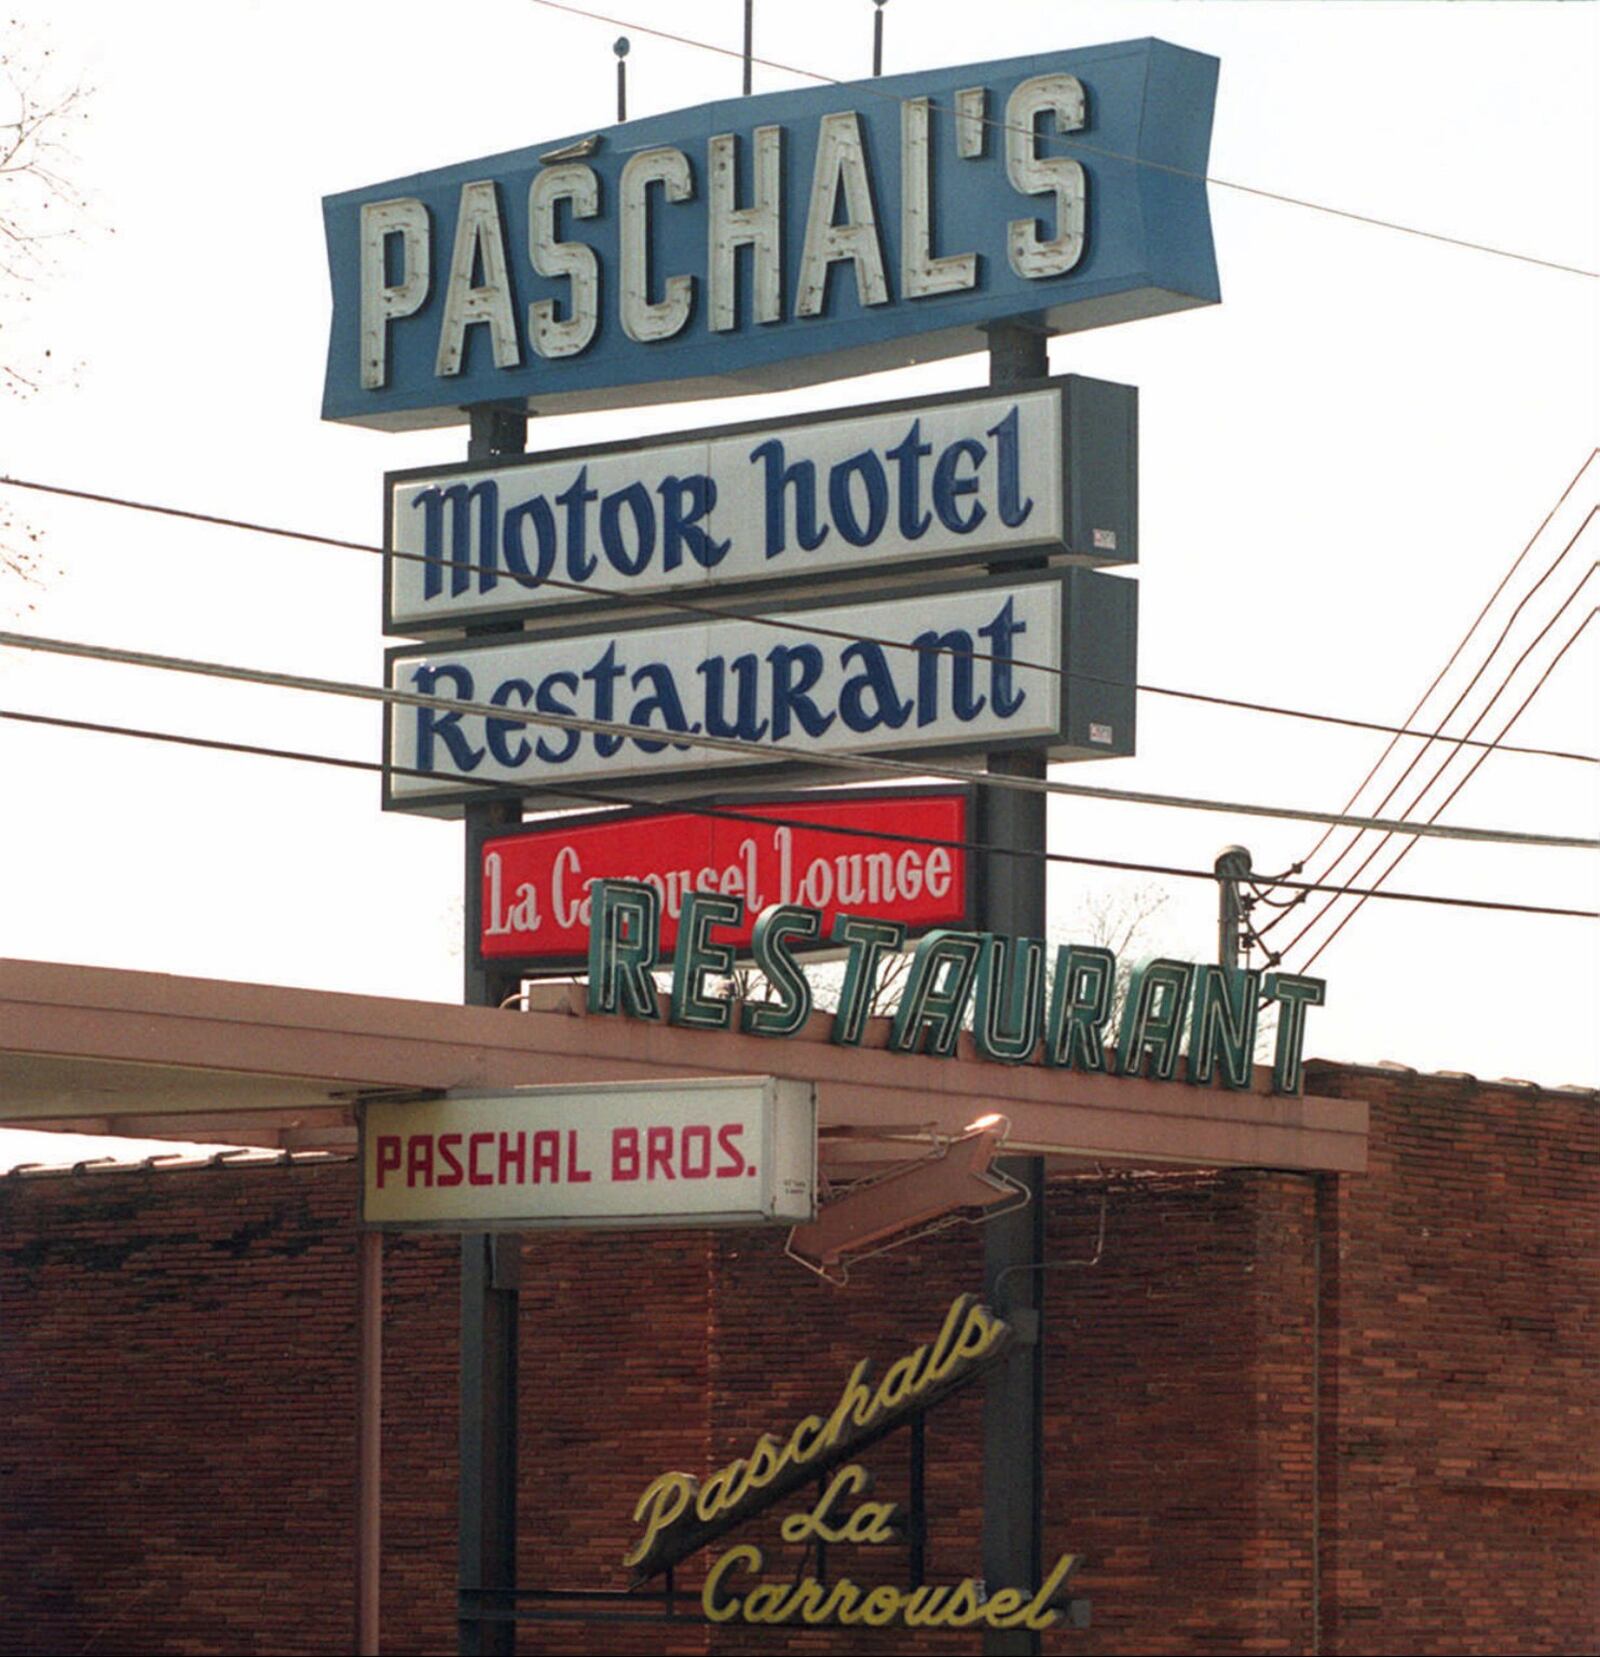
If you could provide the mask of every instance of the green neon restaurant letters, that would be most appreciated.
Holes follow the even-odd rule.
[[[1164,958],[1145,960],[1133,968],[1113,1051],[1107,1040],[1118,967],[1112,952],[1094,945],[1059,946],[1051,969],[1046,945],[1039,940],[944,928],[918,941],[887,1039],[891,1051],[951,1056],[971,1003],[974,1046],[981,1058],[1088,1072],[1249,1089],[1260,1004],[1276,1001],[1280,1009],[1272,1068],[1272,1089],[1283,1095],[1301,1091],[1306,1010],[1325,1003],[1325,980],[1296,974],[1237,970]],[[685,894],[676,948],[669,963],[660,956],[660,895],[649,885],[627,881],[598,881],[593,884],[587,994],[589,1011],[652,1020],[662,1017],[652,970],[671,967],[667,1021],[693,1029],[734,1029],[735,1001],[708,988],[707,980],[733,974],[735,950],[712,934],[742,922],[745,904],[739,896],[705,891]],[[780,1038],[800,1031],[812,1012],[812,993],[793,948],[822,941],[820,910],[788,903],[765,908],[755,923],[750,953],[773,993],[769,1001],[738,1003],[737,1028],[744,1033]],[[861,1045],[880,968],[906,942],[904,924],[866,916],[838,915],[829,942],[845,951],[845,976],[830,1038],[839,1045]]]

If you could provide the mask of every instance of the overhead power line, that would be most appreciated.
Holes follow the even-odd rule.
[[[1592,507],[1578,529],[1515,607],[1483,661],[1441,719],[1436,738],[1452,748],[1443,763],[1415,797],[1410,809],[1414,809],[1432,784],[1460,750],[1458,739],[1442,737],[1443,725],[1454,716],[1477,685],[1505,642],[1525,608],[1565,559],[1600,509]],[[1466,734],[1470,736],[1476,731],[1531,651],[1546,635],[1559,617],[1574,600],[1594,570],[1593,565],[1550,620],[1518,658],[1493,695],[1469,726]],[[1431,748],[1431,742],[1418,749],[1378,803],[1377,810],[1385,809]],[[1359,837],[1353,837],[1324,872],[1329,875],[1355,847]]]
[[[1394,726],[1367,720],[1214,695],[1149,684],[1139,683],[1133,688],[1145,694],[1347,728],[1427,741],[1439,734],[1405,726]],[[1497,744],[1475,738],[1446,736],[1443,740],[1458,741],[1467,746],[1509,754],[1565,760],[1589,764],[1600,764],[1600,757],[1574,751],[1503,743]]]
[[[916,654],[931,654],[982,662],[995,660],[993,653],[942,646],[932,647],[705,603],[669,594],[640,594],[600,585],[543,577],[541,585],[652,612],[672,609],[710,620],[736,620],[777,630],[872,644]],[[411,562],[436,562],[425,556],[361,541],[11,476],[0,476],[0,485],[159,516]],[[1131,687],[1142,694],[1390,735],[1394,737],[1430,740],[1439,733],[1333,714],[1140,682]],[[1600,756],[1570,750],[1502,744],[1500,752],[1600,765]],[[1057,677],[1073,676],[1088,682],[1119,683],[1099,676],[1009,656],[1009,664]],[[485,565],[451,562],[464,573],[501,573]],[[1494,746],[1469,738],[1460,739],[1475,747]]]
[[[1505,673],[1500,684],[1473,724],[1473,730],[1487,716],[1528,658],[1577,598],[1600,564],[1592,565],[1555,613]],[[1556,667],[1593,618],[1593,611],[1572,633],[1540,675],[1526,697],[1502,728],[1502,735],[1511,729],[1553,673]],[[1416,811],[1460,751],[1458,747],[1447,754],[1431,776],[1416,792],[1406,810]],[[1312,931],[1337,903],[1337,898],[1332,898],[1307,920],[1280,953],[1286,956]],[[1476,772],[1479,761],[1474,763],[1427,820],[1433,823]],[[1350,879],[1358,880],[1393,836],[1385,833],[1357,866]],[[1359,833],[1321,874],[1324,881],[1360,840]],[[1258,938],[1288,916],[1280,914],[1260,931]],[[1354,914],[1353,909],[1329,937],[1328,943]],[[1378,882],[1400,861],[1398,856]],[[1392,788],[1384,803],[1394,795]]]
[[[1452,825],[1421,825],[1394,819],[1356,817],[1291,808],[1068,783],[1053,779],[983,772],[926,761],[909,762],[836,750],[817,752],[617,721],[531,711],[407,690],[256,669],[1,631],[0,646],[300,691],[476,716],[515,726],[544,726],[587,734],[632,737],[767,761],[789,759],[813,768],[943,779],[1017,791],[1277,819],[1323,822],[1486,843],[1589,850],[1600,849],[1600,839]],[[507,795],[520,792],[518,783],[509,780],[500,786]],[[566,787],[556,778],[545,786]]]
[[[1403,727],[1411,725],[1460,656],[1466,646],[1531,550],[1600,452],[1598,447],[1592,449],[1543,519],[1527,540],[1444,664],[1402,722]],[[1341,809],[1350,810],[1396,746],[1396,742],[1391,740]],[[1299,861],[1308,864],[1332,835],[1329,829],[1321,835],[1309,853]],[[1429,733],[1429,740],[1440,733]]]
[[[1507,731],[1515,724],[1554,672],[1556,667],[1582,635],[1595,613],[1592,609],[1588,616],[1576,627],[1538,677],[1533,686],[1503,727]],[[1480,720],[1486,716],[1529,656],[1582,591],[1597,565],[1592,567],[1561,607],[1507,672],[1494,696],[1479,716]],[[1332,909],[1338,898],[1331,898],[1300,929],[1281,953],[1286,955],[1298,945]],[[1433,812],[1428,821],[1433,824],[1479,768],[1476,761]],[[1455,756],[1451,753],[1417,793],[1409,809],[1416,809]],[[1386,833],[1369,852],[1352,874],[1352,880],[1358,880],[1392,837]],[[1331,941],[1360,907],[1359,902],[1324,944]],[[1377,880],[1379,886],[1404,855],[1403,851]]]
[[[1592,507],[1580,526],[1513,611],[1476,672],[1392,786],[1379,802],[1378,810],[1385,807],[1434,741],[1452,742],[1459,753],[1462,738],[1444,735],[1444,728],[1481,677],[1529,601],[1570,552],[1595,515],[1597,509]],[[1407,724],[1418,715],[1460,656],[1538,540],[1600,451],[1593,449],[1526,542],[1443,665],[1405,719]],[[1392,738],[1341,808],[1347,812],[1353,808],[1397,744]],[[1309,866],[1335,830],[1326,827],[1309,852],[1297,860],[1296,868]],[[1326,879],[1358,842],[1357,834],[1321,873]],[[1265,936],[1287,917],[1279,913],[1262,927],[1258,936]],[[1482,714],[1465,733],[1469,739],[1481,721]]]
[[[693,816],[757,826],[784,827],[841,836],[1054,863],[1216,882],[1216,871],[1055,852],[1041,848],[998,845],[976,840],[963,840],[787,817],[763,810],[690,803],[662,806],[657,802],[573,784],[569,792],[580,802],[652,811],[667,810]],[[380,775],[386,767],[373,761],[0,708],[0,719],[30,725],[141,740],[246,756],[269,758]],[[1600,911],[1595,911],[1435,894],[1326,886],[1275,876],[1268,884],[1306,891],[1332,891],[1387,900],[1562,918],[1600,919]],[[389,767],[405,776],[423,777],[443,775],[408,767]],[[461,778],[481,788],[497,788],[496,784]]]
[[[1401,848],[1375,881],[1373,887],[1360,894],[1357,901],[1331,932],[1310,955],[1301,970],[1307,970],[1331,945],[1370,897],[1383,897],[1382,884],[1414,847],[1414,841]],[[1599,613],[1600,609],[1591,609],[1551,662],[1506,724],[1507,730],[1519,718],[1565,655]],[[1477,769],[1480,762],[1475,762],[1434,812],[1431,822],[1453,801]]]
[[[1452,246],[1592,279],[1600,276],[1597,271],[1469,239],[1455,237],[1399,222],[1113,150],[1069,134],[1061,134],[1054,139],[1067,149],[1135,165],[1239,193]],[[745,53],[711,42],[573,5],[563,0],[529,0],[532,4],[710,53],[744,60]],[[898,104],[901,99],[868,81],[846,82],[825,73],[761,57],[751,57],[753,63],[830,86],[845,87]],[[981,124],[1003,133],[1014,130],[1008,122],[985,115]]]
[[[1475,730],[1488,716],[1528,658],[1577,599],[1600,564],[1594,564],[1589,569],[1545,625],[1526,647],[1503,676],[1501,682],[1475,719],[1470,729]],[[1428,794],[1461,751],[1458,745],[1450,749],[1430,777],[1415,793],[1405,811],[1410,812],[1419,809]],[[1327,878],[1359,840],[1355,835],[1346,849],[1323,873]],[[1387,840],[1385,835],[1356,871],[1357,877]],[[1551,669],[1547,668],[1534,687],[1535,693],[1549,677]],[[1557,662],[1576,637],[1575,632],[1556,656]],[[1398,782],[1380,804],[1380,810],[1398,790]],[[1408,765],[1405,775],[1409,775],[1412,768]]]

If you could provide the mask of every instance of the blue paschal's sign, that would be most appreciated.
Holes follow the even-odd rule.
[[[333,196],[324,201],[334,303],[323,416],[397,430],[459,422],[465,405],[501,400],[552,413],[779,389],[979,350],[988,325],[1018,319],[1061,333],[1217,302],[1219,295],[1204,185],[1217,61],[1152,39],[705,105]]]

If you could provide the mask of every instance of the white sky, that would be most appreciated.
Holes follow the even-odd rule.
[[[473,4],[34,0],[13,9],[95,86],[73,174],[94,196],[91,221],[26,307],[0,292],[5,361],[53,352],[42,392],[0,404],[0,471],[375,541],[383,468],[460,459],[464,429],[401,437],[324,425],[318,417],[328,306],[321,195],[610,123],[616,30],[512,0]],[[1404,715],[1596,441],[1596,283],[1213,187],[1221,307],[1056,340],[1050,365],[1138,384],[1142,400],[1141,679],[1390,722]],[[891,72],[1154,34],[1222,58],[1212,175],[1593,269],[1597,263],[1596,8],[1554,4],[1139,3],[897,0],[885,10]],[[380,813],[375,777],[0,723],[0,955],[449,1000],[459,996],[460,826]],[[44,532],[53,574],[37,593],[0,585],[0,626],[374,684],[382,677],[378,559],[5,492],[4,505]],[[1561,1082],[1596,1081],[1597,944],[1592,924],[1372,901],[1321,959],[1329,1005],[1311,1016],[1309,1053]],[[1141,697],[1138,758],[1065,769],[1070,780],[1331,809],[1341,806],[1384,738]],[[376,758],[380,715],[369,706],[0,651],[0,706]],[[1205,868],[1228,841],[1250,845],[1258,870],[1282,870],[1317,839],[1313,826],[1057,799],[1050,808],[1051,849]],[[1389,882],[1397,888],[1595,908],[1596,860],[1590,854],[1423,841]],[[982,383],[984,362],[975,358],[778,397],[536,422],[529,441],[549,446]],[[1599,818],[1594,767],[1494,755],[1446,813],[1445,821],[1592,834]],[[758,53],[847,79],[870,67],[868,0],[757,1]],[[738,63],[633,34],[629,112],[643,115],[737,92]],[[1596,751],[1600,626],[1590,627],[1511,739]],[[1215,888],[1177,881],[1152,938],[1166,953],[1211,958]],[[737,47],[740,0],[615,0],[619,12]],[[1487,681],[1491,684],[1596,559],[1593,528],[1531,604]],[[1598,464],[1536,547],[1510,593],[1519,598],[1600,497]],[[1060,929],[1119,882],[1093,870],[1051,875],[1052,925]],[[1593,579],[1500,706],[1509,710],[1600,588]],[[799,83],[758,68],[757,92]]]

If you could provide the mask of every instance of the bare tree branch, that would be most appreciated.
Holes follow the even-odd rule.
[[[7,314],[32,301],[35,289],[56,271],[59,245],[79,238],[89,202],[72,180],[77,161],[69,140],[75,122],[86,118],[87,88],[65,77],[48,39],[10,20],[0,24],[0,245],[6,252],[0,263],[0,330],[15,317]],[[0,602],[15,602],[3,587],[10,583],[39,587],[47,571],[39,549],[43,532],[0,504]],[[23,345],[0,333],[0,391],[21,402],[37,394],[47,380],[60,374],[61,363],[48,345]]]

